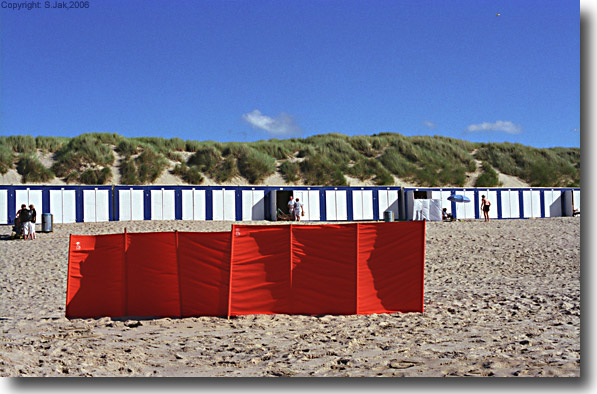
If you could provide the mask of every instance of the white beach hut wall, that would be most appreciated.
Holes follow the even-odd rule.
[[[235,186],[227,187],[205,186],[133,186],[0,185],[0,224],[12,224],[16,213],[22,204],[34,204],[38,213],[51,213],[56,223],[121,221],[140,220],[220,220],[231,221],[276,220],[278,207],[286,213],[288,197],[292,195],[299,198],[305,209],[305,215],[300,219],[304,221],[340,221],[383,220],[385,210],[393,211],[395,220],[413,220],[414,200],[419,199],[435,199],[456,218],[468,220],[482,218],[480,207],[481,195],[486,195],[491,202],[490,219],[543,218],[547,217],[572,216],[576,210],[580,212],[580,188],[410,188],[375,186],[360,187],[282,186]],[[469,197],[471,203],[454,203],[446,199],[453,194],[459,194]]]

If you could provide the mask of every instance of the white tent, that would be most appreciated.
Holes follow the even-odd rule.
[[[415,199],[413,202],[413,215],[412,220],[419,220],[438,221],[442,221],[442,208],[441,200],[437,199]]]

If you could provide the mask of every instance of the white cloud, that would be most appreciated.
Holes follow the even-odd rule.
[[[253,127],[265,131],[271,135],[276,136],[289,136],[295,134],[300,133],[300,129],[296,124],[293,118],[289,114],[283,113],[274,118],[263,114],[258,110],[256,109],[251,112],[242,115],[243,119]]]
[[[494,131],[499,132],[504,132],[510,134],[520,134],[522,131],[522,127],[510,121],[503,121],[499,120],[494,123],[490,123],[486,122],[478,124],[472,124],[467,127],[466,132],[490,132]]]
[[[429,128],[435,128],[437,124],[434,122],[428,120],[424,120],[423,123],[423,125]]]

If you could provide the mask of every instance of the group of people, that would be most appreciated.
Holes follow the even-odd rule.
[[[28,209],[26,204],[22,204],[20,210],[16,214],[16,220],[18,220],[18,226],[21,226],[23,235],[23,239],[27,240],[28,239],[32,240],[36,238],[35,226],[36,220],[36,211],[34,205],[30,204]]]
[[[486,222],[490,222],[489,213],[491,203],[490,202],[486,197],[485,195],[482,195],[481,203],[481,207],[480,208],[484,215],[484,221]],[[447,212],[447,208],[443,208],[442,213],[442,220],[445,221],[450,221],[454,220],[452,214]]]
[[[288,202],[288,210],[292,221],[300,221],[302,215],[303,216],[304,216],[304,212],[303,203],[300,202],[298,196],[295,200],[293,196],[290,196],[290,198]]]

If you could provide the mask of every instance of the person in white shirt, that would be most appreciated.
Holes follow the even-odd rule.
[[[287,205],[288,205],[288,211],[291,217],[290,221],[291,220],[295,220],[294,209],[295,204],[293,196],[290,196],[290,198]]]
[[[31,219],[29,223],[29,238],[32,239],[36,239],[35,222],[36,224],[36,212],[35,208],[33,204],[30,204],[29,207],[30,215]]]
[[[300,221],[301,216],[303,213],[303,204],[299,201],[299,197],[295,199],[294,208],[294,216],[296,221]]]

